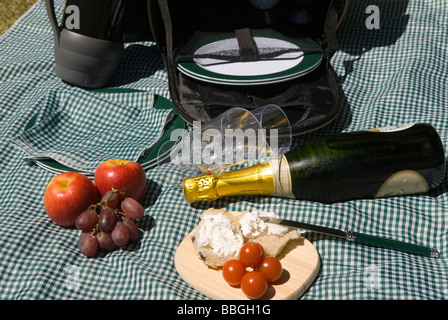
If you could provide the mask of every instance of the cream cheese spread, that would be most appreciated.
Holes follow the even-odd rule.
[[[221,213],[204,215],[199,225],[197,237],[198,240],[197,245],[201,247],[210,246],[216,255],[222,257],[231,255],[236,257],[240,249],[244,243],[244,239],[231,222],[229,218]]]
[[[273,217],[278,218],[278,216],[273,212],[254,210],[246,213],[239,221],[241,229],[243,236],[247,239],[252,239],[257,237],[261,235],[277,235],[281,236],[287,233],[288,229],[287,227],[275,224],[267,223],[259,217]]]

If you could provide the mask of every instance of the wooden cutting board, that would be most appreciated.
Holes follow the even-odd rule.
[[[269,299],[276,300],[288,300],[300,298],[313,282],[319,271],[320,267],[320,258],[318,253],[314,246],[306,239],[302,237],[298,240],[290,241],[278,258],[282,264],[283,268],[283,275],[279,280],[272,284],[270,284],[266,293],[261,299],[265,300]],[[217,300],[247,300],[240,287],[233,287],[227,284],[223,279],[221,270],[208,267],[198,256],[194,250],[193,244],[191,239],[192,231],[179,245],[175,254],[175,267],[182,278],[193,288],[212,299]]]

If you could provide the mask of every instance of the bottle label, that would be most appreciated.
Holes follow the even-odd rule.
[[[279,158],[268,161],[272,169],[272,173],[274,189],[272,196],[294,199],[295,198],[292,192],[292,187],[291,176],[288,163],[284,155]]]
[[[371,129],[367,129],[366,131],[375,132],[384,132],[382,133],[401,131],[407,129],[413,126],[416,123],[406,123],[408,124],[403,124],[392,126],[383,127]]]
[[[425,178],[419,173],[415,171],[411,170],[404,170],[396,173],[390,176],[384,183],[378,191],[374,198],[390,197],[392,196],[409,195],[414,194],[425,193],[429,191],[429,187],[427,182]]]

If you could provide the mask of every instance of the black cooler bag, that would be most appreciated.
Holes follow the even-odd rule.
[[[338,114],[341,104],[341,91],[330,61],[338,46],[336,31],[347,6],[347,0],[212,0],[191,0],[187,1],[165,0],[148,0],[148,13],[153,38],[160,50],[166,64],[171,98],[174,106],[185,121],[191,124],[195,121],[206,122],[232,107],[242,107],[250,110],[269,104],[277,104],[287,113],[294,136],[315,130],[331,122]],[[239,66],[255,68],[255,75],[249,74]],[[275,62],[273,71],[262,69],[266,66],[271,66],[274,58]]]

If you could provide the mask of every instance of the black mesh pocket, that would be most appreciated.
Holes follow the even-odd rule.
[[[176,64],[183,61],[194,59],[211,59],[210,63],[220,63],[216,60],[221,60],[225,62],[251,61],[271,59],[281,57],[281,59],[293,59],[297,58],[297,54],[318,53],[323,51],[312,39],[301,39],[301,44],[300,48],[292,45],[297,39],[283,35],[271,29],[254,30],[244,29],[240,29],[230,33],[214,33],[196,32],[188,43],[183,47],[179,49],[176,55]],[[247,52],[256,53],[251,60],[247,58]],[[247,49],[251,49],[255,52],[251,52]],[[252,48],[247,47],[252,44]]]

